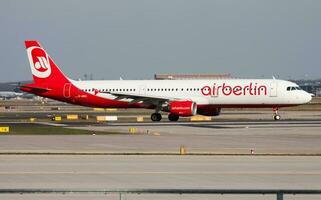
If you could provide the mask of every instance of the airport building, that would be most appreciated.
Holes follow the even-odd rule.
[[[195,79],[230,79],[233,77],[229,74],[155,74],[154,77],[155,80],[178,80]]]

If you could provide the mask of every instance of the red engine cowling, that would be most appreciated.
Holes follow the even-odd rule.
[[[189,101],[174,101],[169,103],[169,111],[172,115],[173,114],[180,116],[191,116],[196,115],[197,111],[197,106],[195,102]]]

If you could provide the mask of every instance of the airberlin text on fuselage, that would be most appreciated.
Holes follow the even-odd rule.
[[[263,95],[267,95],[267,87],[264,85],[259,85],[256,83],[250,83],[246,85],[240,86],[242,85],[231,86],[225,83],[218,85],[214,82],[213,86],[205,86],[201,88],[201,93],[205,96],[216,96],[221,95],[221,94],[226,96],[233,95],[237,96],[244,95],[258,96]]]

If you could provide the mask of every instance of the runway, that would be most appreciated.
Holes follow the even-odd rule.
[[[64,128],[92,130],[90,135],[0,135],[0,188],[68,188],[72,189],[87,188],[97,189],[102,188],[166,188],[257,189],[321,189],[321,124],[319,120],[306,120],[260,121],[256,120],[242,121],[235,120],[224,122],[167,122],[155,123],[151,122],[143,123],[59,123]],[[248,200],[274,200],[276,196],[266,195],[262,196],[252,195],[239,196],[219,195],[159,195],[133,195],[127,195],[127,200],[150,199],[214,199],[229,200],[233,199]],[[47,200],[56,199],[80,200],[91,199],[119,199],[118,195],[90,194],[67,194],[63,195],[47,194],[38,195],[34,194],[23,195],[3,194],[0,199],[13,199],[24,200],[43,199]],[[308,199],[318,200],[321,196],[289,195],[285,199],[299,200]],[[200,155],[169,155],[178,153],[181,146],[185,147],[188,153]],[[96,135],[96,131],[116,131],[120,133],[109,135]],[[137,128],[137,133],[129,135],[128,128]],[[47,122],[44,124],[56,127],[57,123]],[[116,154],[132,154],[130,155],[114,155]]]
[[[71,188],[90,188],[94,189],[101,188],[204,188],[249,189],[267,189],[321,189],[321,157],[286,157],[260,156],[256,157],[250,156],[143,156],[74,156],[54,155],[50,156],[42,155],[0,155],[0,188]],[[275,197],[254,196],[246,199],[275,199]],[[19,199],[32,199],[33,195],[19,195]],[[208,199],[208,196],[197,195],[195,199]],[[149,199],[141,196],[128,198],[129,199]],[[170,199],[182,199],[181,196],[175,196]],[[95,199],[104,199],[101,197],[92,197]],[[225,199],[222,196],[217,199]],[[321,197],[316,196],[315,200]],[[189,197],[183,199],[189,199]]]
[[[282,121],[278,122],[270,121],[254,122],[256,121],[244,122],[201,122],[188,123],[184,122],[174,123],[167,122],[163,123],[113,123],[93,125],[68,124],[68,128],[84,129],[91,130],[92,135],[2,135],[0,142],[0,153],[178,153],[180,146],[185,146],[188,153],[232,154],[248,154],[252,151],[256,154],[321,154],[321,125],[320,121]],[[123,134],[101,135],[95,135],[96,131],[119,132]],[[137,128],[137,134],[129,134],[129,128]]]

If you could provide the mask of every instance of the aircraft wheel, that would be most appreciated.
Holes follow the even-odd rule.
[[[162,117],[163,116],[159,113],[153,113],[151,116],[151,120],[154,121],[161,121]]]
[[[168,116],[169,121],[178,121],[179,117],[180,116],[176,115],[170,113]]]
[[[273,119],[276,120],[276,121],[281,119],[280,115],[276,115],[278,114],[274,115],[273,114]]]

